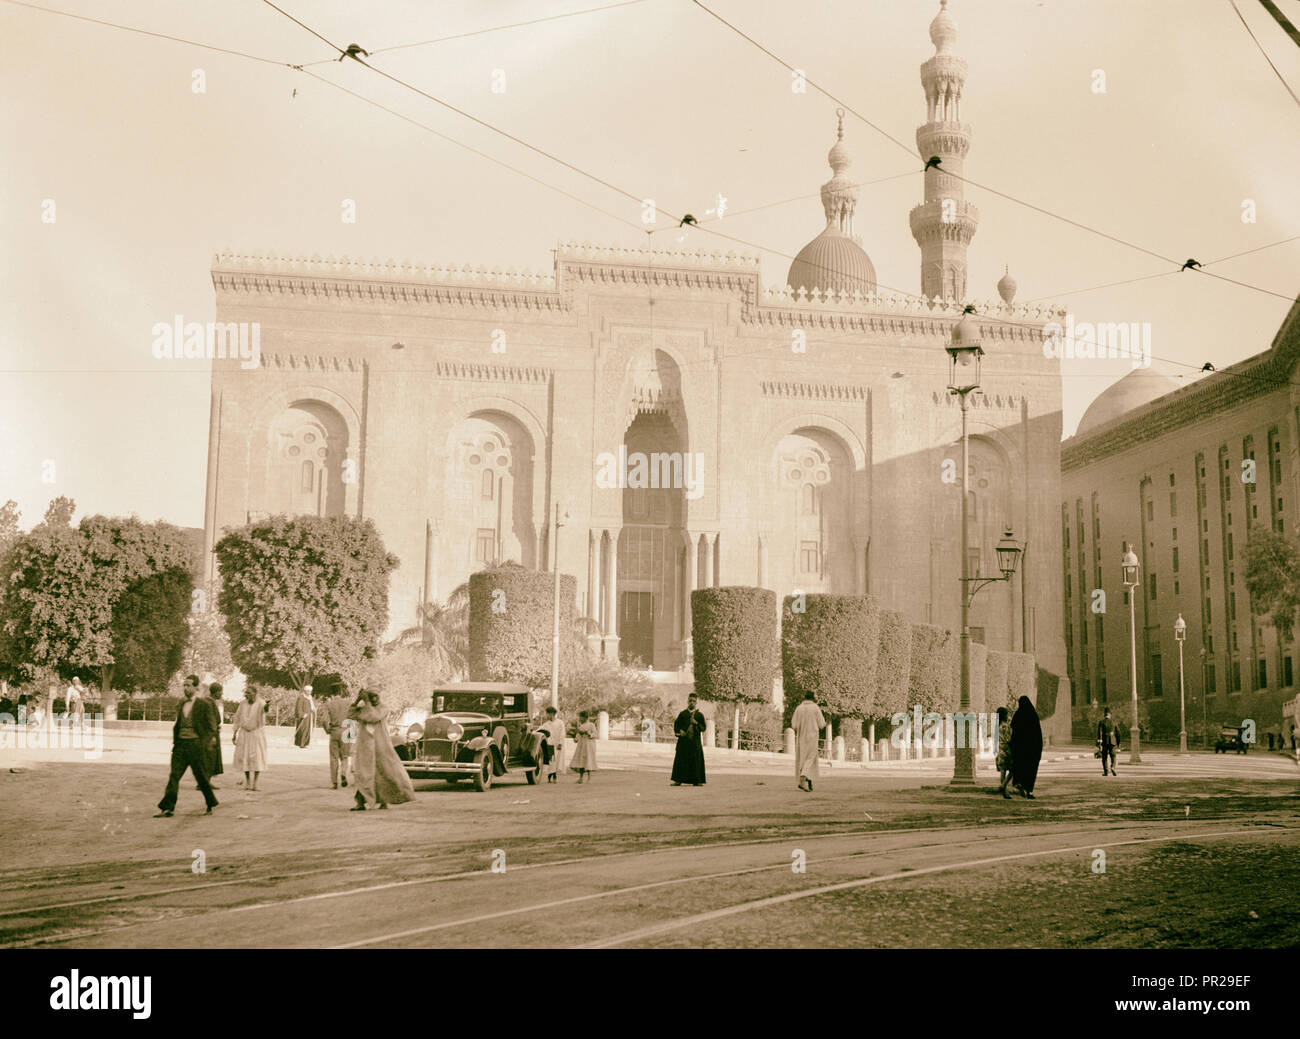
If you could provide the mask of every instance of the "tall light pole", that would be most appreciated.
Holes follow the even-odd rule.
[[[558,530],[568,518],[568,513],[562,514],[559,502],[555,504],[553,543],[553,565],[554,587],[553,614],[553,652],[551,682],[551,706],[558,709],[558,683],[560,652],[560,587],[561,581],[558,560]]]
[[[983,353],[973,307],[968,306],[953,331],[951,345],[945,348],[950,358],[949,392],[959,396],[961,411],[962,479],[961,522],[961,625],[960,648],[960,714],[970,714],[970,644],[969,611],[971,601],[978,590],[986,584],[1010,580],[1015,571],[1021,551],[1008,529],[997,547],[998,561],[1002,576],[986,578],[969,574],[969,491],[968,395],[980,387],[980,359]],[[970,740],[959,740],[955,752],[952,785],[974,786],[976,773],[975,749],[967,745]]]
[[[1174,632],[1179,652],[1180,704],[1180,755],[1188,754],[1185,712],[1185,697],[1184,664],[1183,656],[1187,625],[1180,613],[1174,625]]]
[[[1140,580],[1140,565],[1137,557],[1126,541],[1124,555],[1122,561],[1123,584],[1129,591],[1131,649],[1130,671],[1131,677],[1132,728],[1130,735],[1130,764],[1140,764],[1140,727],[1138,717],[1138,694],[1137,690],[1135,608],[1136,591]]]

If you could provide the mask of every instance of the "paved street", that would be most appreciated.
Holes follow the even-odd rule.
[[[135,746],[92,761],[12,760],[0,776],[9,832],[0,891],[0,943],[11,946],[196,947],[669,945],[812,946],[1163,944],[1144,909],[1185,898],[1191,919],[1207,921],[1205,933],[1170,933],[1169,945],[1205,943],[1218,913],[1235,913],[1247,923],[1230,931],[1237,943],[1273,945],[1300,937],[1293,895],[1300,877],[1300,769],[1285,756],[1146,753],[1147,762],[1107,779],[1084,750],[1050,751],[1040,774],[1038,800],[1002,800],[989,785],[961,794],[946,787],[951,765],[941,761],[829,769],[812,795],[797,791],[788,767],[771,774],[719,751],[704,788],[672,788],[641,748],[601,744],[603,768],[588,785],[533,786],[508,778],[486,793],[422,782],[415,802],[381,812],[351,813],[348,792],[329,790],[319,745],[298,752],[276,740],[261,792],[245,792],[223,775],[216,814],[204,818],[200,796],[187,783],[174,820],[151,818],[166,773],[152,738],[134,737]],[[1258,877],[1259,892],[1241,891],[1226,905],[1219,889],[1226,868]],[[1093,872],[1099,850],[1108,857],[1105,874]],[[635,769],[619,767],[623,755],[637,759]]]

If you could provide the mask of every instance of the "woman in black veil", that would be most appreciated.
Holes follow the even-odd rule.
[[[1017,790],[1027,798],[1034,799],[1033,791],[1042,753],[1043,741],[1040,720],[1032,703],[1027,696],[1021,696],[1011,723],[1011,760],[1012,776]]]

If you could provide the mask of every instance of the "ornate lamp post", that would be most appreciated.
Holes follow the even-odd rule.
[[[1185,713],[1185,691],[1183,654],[1186,637],[1186,623],[1180,613],[1174,625],[1174,632],[1179,652],[1180,700],[1180,748],[1179,753],[1184,755],[1188,753]]]
[[[1140,727],[1138,719],[1138,703],[1136,662],[1135,598],[1139,580],[1140,565],[1137,557],[1126,542],[1122,562],[1123,584],[1129,591],[1131,651],[1130,670],[1131,674],[1132,728],[1130,736],[1130,764],[1140,764]]]
[[[551,706],[558,708],[558,682],[560,651],[560,589],[561,579],[558,562],[558,529],[565,524],[569,518],[568,512],[562,513],[560,505],[557,501],[555,508],[553,542],[554,546],[553,555],[554,597],[553,604],[553,652],[551,682]]]
[[[970,648],[969,607],[976,592],[987,584],[1010,580],[1016,569],[1022,549],[1014,540],[1011,530],[1007,530],[996,549],[1001,577],[983,577],[969,574],[968,486],[969,472],[968,395],[980,387],[980,359],[984,352],[980,344],[978,324],[974,317],[974,308],[967,305],[964,315],[953,330],[951,345],[945,348],[950,358],[949,393],[959,395],[961,410],[962,479],[961,526],[961,575],[960,714],[970,714]],[[974,785],[976,771],[974,747],[959,746],[955,749],[953,785]]]

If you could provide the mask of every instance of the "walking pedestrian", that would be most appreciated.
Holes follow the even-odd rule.
[[[1005,799],[1010,799],[1010,795],[1007,791],[1007,786],[1011,778],[1011,736],[1012,732],[1009,712],[1006,706],[997,708],[998,726],[998,744],[996,760],[996,766],[1000,773],[999,782],[999,791]]]
[[[155,818],[172,817],[177,800],[180,781],[188,768],[193,772],[206,804],[205,814],[210,815],[218,803],[207,778],[206,758],[208,743],[212,734],[212,716],[210,706],[196,700],[198,682],[195,676],[193,683],[188,678],[184,685],[184,699],[179,708],[173,730],[173,744],[169,779]]]
[[[318,718],[329,739],[329,760],[331,787],[337,789],[341,781],[343,788],[348,786],[348,765],[356,739],[357,722],[348,720],[350,704],[346,694],[325,698],[319,706]]]
[[[1103,776],[1108,775],[1108,759],[1109,761],[1109,775],[1113,776],[1117,775],[1115,768],[1116,756],[1120,749],[1120,744],[1118,728],[1112,719],[1110,710],[1107,706],[1103,712],[1103,716],[1098,725],[1097,743],[1100,753],[1103,772]]]
[[[65,696],[65,703],[66,713],[69,719],[80,725],[84,717],[84,695],[86,690],[78,676],[74,676],[72,683],[68,686]]]
[[[267,704],[259,695],[256,687],[250,682],[246,689],[244,702],[239,705],[233,722],[235,751],[233,764],[235,769],[244,773],[246,788],[256,792],[260,772],[265,770],[267,763],[267,745],[265,731],[265,723]]]
[[[1012,777],[1018,791],[1028,799],[1034,799],[1033,791],[1040,762],[1043,744],[1040,720],[1032,703],[1027,696],[1020,696],[1018,706],[1011,723],[1011,761]]]
[[[387,728],[387,713],[382,710],[378,693],[362,689],[348,715],[357,727],[353,766],[356,805],[350,810],[361,811],[366,809],[367,801],[376,802],[378,809],[386,809],[389,804],[404,803],[414,799],[414,785],[394,750]]]
[[[804,701],[793,712],[791,723],[796,736],[796,773],[799,789],[808,792],[813,791],[813,781],[819,777],[818,755],[819,751],[819,732],[826,727],[827,721],[816,703],[813,694],[810,690],[805,695]]]
[[[576,749],[571,769],[578,773],[578,783],[589,781],[589,775],[596,770],[596,753],[595,742],[598,734],[595,725],[591,722],[587,711],[580,711],[579,721],[575,731]]]
[[[310,743],[312,730],[316,721],[317,705],[314,700],[312,686],[309,684],[304,686],[296,701],[294,714],[295,722],[295,747],[306,748]]]
[[[706,725],[706,718],[697,708],[697,698],[693,693],[688,696],[686,708],[675,718],[674,729],[677,741],[671,780],[673,787],[685,784],[697,786],[705,784],[706,778],[702,739],[702,734]]]

